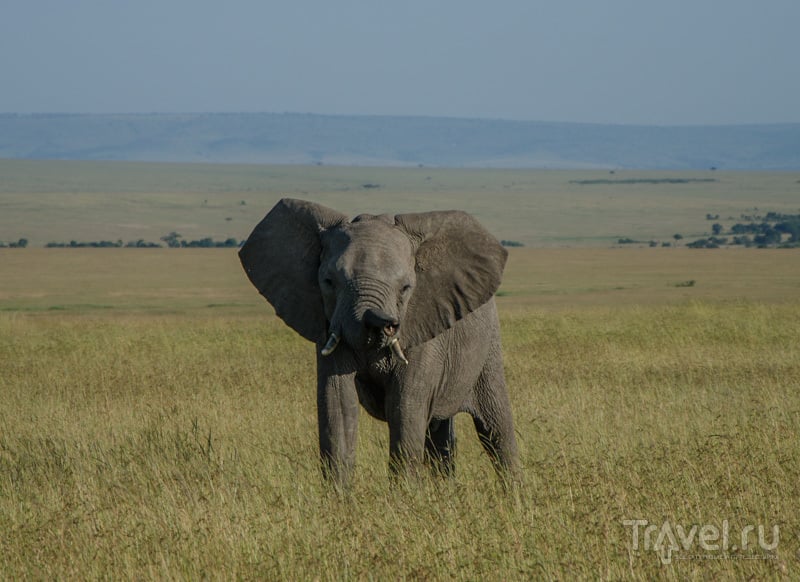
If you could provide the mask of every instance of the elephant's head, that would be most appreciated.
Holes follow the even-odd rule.
[[[357,353],[391,347],[398,359],[406,360],[400,345],[410,347],[431,339],[489,300],[499,286],[507,254],[504,248],[470,215],[457,211],[434,212],[388,216],[361,215],[351,220],[337,211],[306,201],[282,199],[255,228],[240,252],[240,259],[250,280],[274,307],[278,316],[304,337],[322,346],[322,355],[331,354],[342,341]]]

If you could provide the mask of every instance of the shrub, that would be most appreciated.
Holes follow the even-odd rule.
[[[181,241],[182,235],[174,231],[173,231],[166,235],[161,237],[160,240],[164,241],[170,248],[177,248],[181,246]]]
[[[719,244],[717,243],[717,239],[711,238],[704,238],[702,239],[698,239],[693,242],[686,245],[688,248],[692,248],[696,249],[701,248],[719,248]]]

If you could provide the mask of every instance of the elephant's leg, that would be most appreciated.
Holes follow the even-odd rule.
[[[509,473],[514,473],[518,467],[518,456],[515,438],[513,432],[513,428],[507,429],[493,419],[474,415],[473,420],[480,441],[490,458],[499,475],[504,476]]]
[[[500,353],[498,349],[487,361],[476,386],[473,416],[474,424],[481,443],[491,459],[497,471],[504,478],[517,472],[519,463],[517,446],[510,403],[504,377]]]
[[[323,474],[329,480],[340,486],[347,486],[351,477],[355,463],[359,406],[354,374],[333,374],[323,366],[318,366],[318,381],[317,402],[319,437],[319,445]]]
[[[397,392],[388,395],[386,402],[386,410],[390,436],[390,468],[394,474],[414,473],[418,470],[418,466],[424,460],[427,423],[427,410],[423,403],[401,399]]]
[[[432,468],[436,472],[442,475],[453,476],[455,471],[455,463],[454,458],[456,437],[455,439],[454,418],[441,419],[443,420],[434,419],[428,426],[425,445],[426,457]]]

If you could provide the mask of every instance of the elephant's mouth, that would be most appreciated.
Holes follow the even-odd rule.
[[[363,345],[367,351],[378,351],[389,350],[395,359],[405,364],[408,364],[408,360],[402,348],[399,340],[397,336],[399,325],[396,321],[387,324],[380,328],[368,326],[363,339]],[[327,341],[321,349],[321,356],[328,356],[334,352],[340,344],[342,338],[340,334],[335,331],[331,331]],[[348,344],[352,346],[352,342],[346,340]]]
[[[389,349],[393,355],[395,359],[405,364],[409,363],[407,358],[402,348],[398,337],[396,337],[397,330],[397,326],[392,326],[391,330],[387,329],[390,326],[387,326],[379,337],[379,349]]]
[[[394,357],[401,362],[408,365],[408,360],[403,351],[397,335],[399,324],[389,324],[380,329],[373,329],[367,335],[367,339],[366,344],[368,349],[383,350],[389,349]]]

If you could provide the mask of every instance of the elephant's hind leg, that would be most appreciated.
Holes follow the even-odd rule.
[[[490,457],[495,468],[499,474],[504,475],[515,472],[518,462],[516,443],[512,428],[509,433],[504,427],[498,427],[491,419],[488,423],[484,418],[476,415],[473,420],[480,441],[484,449]]]
[[[427,429],[425,446],[426,458],[431,467],[436,473],[447,476],[453,476],[455,471],[455,463],[454,459],[456,442],[453,417],[445,419],[436,419],[432,420]]]
[[[472,412],[475,427],[484,450],[488,453],[498,473],[505,477],[516,472],[518,468],[518,452],[510,403],[504,379],[501,356],[498,351],[487,363],[483,370],[476,386],[474,408]]]

